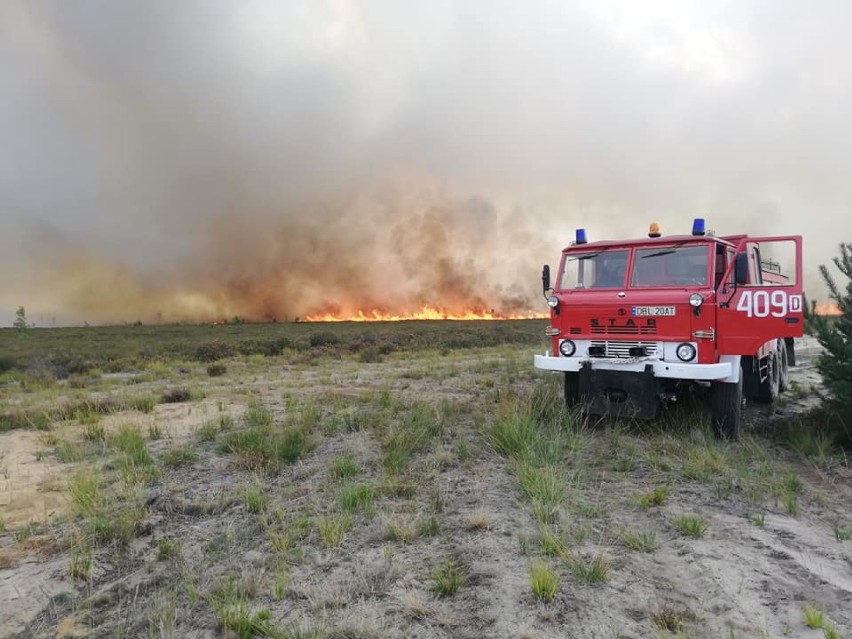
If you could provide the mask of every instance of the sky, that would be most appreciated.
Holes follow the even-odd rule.
[[[840,241],[851,241],[852,40],[848,38],[852,4],[838,1],[658,1],[403,2],[398,0],[222,1],[6,0],[0,6],[0,325],[10,325],[19,305],[37,325],[146,321],[205,320],[228,317],[293,319],[319,312],[349,313],[372,308],[404,313],[428,305],[513,312],[544,311],[539,278],[541,263],[555,264],[576,227],[586,227],[592,239],[636,238],[657,220],[665,233],[688,232],[697,215],[719,234],[801,234],[804,238],[806,287],[812,297],[825,296],[816,268],[832,258]]]

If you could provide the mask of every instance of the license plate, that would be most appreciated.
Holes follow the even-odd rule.
[[[675,306],[636,306],[632,308],[632,316],[643,317],[647,316],[651,317],[670,316],[675,316]]]

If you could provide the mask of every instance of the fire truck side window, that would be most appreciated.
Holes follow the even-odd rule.
[[[617,251],[601,251],[593,253],[579,254],[570,254],[566,256],[559,282],[559,289],[608,288],[619,288],[624,286],[628,253],[625,249]]]
[[[725,258],[727,253],[724,245],[718,243],[716,250],[714,272],[714,288],[718,288],[720,284],[728,263]]]

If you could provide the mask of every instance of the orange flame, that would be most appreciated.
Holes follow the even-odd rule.
[[[837,316],[841,315],[841,310],[835,302],[820,302],[815,305],[814,310],[815,314],[819,315],[832,316]]]
[[[300,321],[313,322],[357,322],[427,320],[504,320],[527,319],[543,319],[550,316],[546,313],[536,312],[531,310],[523,313],[514,313],[508,314],[480,309],[469,309],[461,311],[454,311],[444,308],[424,305],[420,310],[406,313],[392,313],[379,308],[367,309],[360,309],[353,313],[327,312],[307,315]]]

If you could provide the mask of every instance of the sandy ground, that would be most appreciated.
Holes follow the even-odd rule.
[[[227,573],[252,580],[257,605],[268,608],[283,627],[299,626],[307,637],[626,637],[673,636],[652,623],[655,612],[673,610],[683,622],[682,637],[823,637],[823,631],[805,627],[802,610],[807,602],[823,610],[843,637],[852,637],[852,542],[835,539],[834,525],[852,525],[852,474],[843,462],[824,466],[781,452],[778,472],[796,472],[802,483],[799,514],[790,516],[779,503],[762,506],[762,525],[752,525],[755,508],[737,489],[721,496],[717,485],[674,477],[668,501],[647,511],[636,507],[636,495],[658,484],[660,474],[641,459],[628,473],[611,470],[611,459],[600,459],[586,471],[589,479],[575,497],[578,502],[599,504],[602,515],[571,514],[563,529],[576,537],[571,552],[584,556],[604,555],[612,564],[611,578],[603,584],[585,584],[563,570],[555,601],[546,605],[533,599],[527,576],[535,543],[540,530],[506,462],[476,442],[475,429],[458,427],[475,452],[466,462],[455,453],[461,439],[447,440],[417,462],[418,479],[407,496],[386,494],[376,517],[358,516],[341,549],[325,549],[313,533],[304,542],[304,557],[280,563],[259,525],[231,495],[256,479],[208,446],[194,464],[171,471],[150,493],[146,531],[124,551],[99,550],[91,585],[74,584],[68,577],[68,552],[61,542],[65,512],[64,479],[75,464],[63,464],[45,451],[43,435],[23,430],[0,435],[3,469],[0,479],[0,511],[8,530],[0,536],[0,637],[149,636],[150,620],[162,615],[164,593],[177,593],[174,630],[154,636],[221,637],[204,599]],[[388,390],[405,399],[476,403],[493,391],[488,384],[472,385],[472,374],[422,373],[423,364],[415,360],[352,366],[343,371],[336,361],[297,371],[274,367],[239,383],[223,380],[202,402],[160,405],[149,415],[126,413],[109,416],[103,422],[108,431],[129,423],[160,426],[168,436],[150,446],[156,455],[176,441],[192,441],[194,431],[223,407],[239,418],[248,393],[258,395],[279,415],[287,414],[287,396],[323,397],[332,392],[343,397]],[[379,445],[368,432],[341,432],[326,438],[310,456],[271,479],[265,489],[274,507],[290,514],[320,507],[316,495],[329,490],[328,463],[343,452],[358,458],[365,480],[380,481]],[[819,379],[811,361],[819,346],[807,339],[798,347],[799,364],[790,375],[800,390],[773,408],[748,408],[748,422],[759,425],[792,419],[814,405]],[[441,533],[404,542],[387,538],[387,522],[423,519],[435,494],[442,496]],[[432,570],[446,556],[457,557],[467,571],[463,590],[454,598],[437,598],[429,588]],[[632,552],[617,541],[623,530],[654,533],[658,548],[654,553]],[[683,513],[701,513],[708,532],[697,540],[676,532],[672,521]],[[182,542],[181,578],[176,578],[174,565],[156,560],[157,542],[165,537]],[[39,534],[17,541],[14,533],[28,524],[50,522]],[[620,447],[645,445],[642,436],[628,436],[605,450],[618,457]],[[283,569],[288,575],[283,596],[272,596],[272,584]],[[499,368],[494,352],[470,353],[471,361],[493,362]],[[526,386],[536,382],[525,369],[510,384]],[[604,433],[592,433],[593,447],[609,447]],[[200,603],[185,594],[189,581],[200,594]]]

